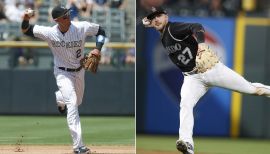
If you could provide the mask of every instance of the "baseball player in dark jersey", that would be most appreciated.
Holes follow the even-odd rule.
[[[153,6],[151,11],[142,21],[145,27],[152,27],[160,33],[160,38],[163,45],[167,52],[167,54],[171,60],[183,73],[184,77],[184,81],[181,89],[180,118],[179,138],[176,142],[176,148],[184,154],[194,154],[194,145],[192,136],[193,134],[194,119],[193,114],[193,109],[199,100],[211,87],[216,86],[247,94],[260,95],[270,97],[270,86],[267,86],[260,83],[253,83],[249,82],[241,76],[220,62],[219,59],[204,41],[204,33],[205,31],[202,25],[198,23],[170,22],[168,20],[168,16],[165,10],[161,8],[154,8]]]

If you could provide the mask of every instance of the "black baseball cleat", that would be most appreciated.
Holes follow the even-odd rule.
[[[58,111],[62,114],[66,114],[67,110],[66,104],[64,107],[58,106],[56,107],[58,107]]]
[[[180,140],[177,140],[176,142],[176,146],[177,150],[183,153],[184,154],[194,154],[193,147],[190,143]]]
[[[88,148],[84,146],[81,147],[77,149],[74,149],[73,153],[74,151],[74,154],[90,154],[91,153],[89,148]]]

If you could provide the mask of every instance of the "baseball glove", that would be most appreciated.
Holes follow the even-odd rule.
[[[217,56],[211,49],[208,45],[204,43],[200,43],[198,46],[198,52],[196,58],[196,68],[199,73],[203,73],[210,69],[214,66],[215,66],[215,64],[219,62],[219,58]]]
[[[96,73],[98,68],[99,63],[101,58],[100,52],[95,49],[93,50],[89,53],[81,60],[81,64],[84,69],[88,71],[91,71],[92,73]]]

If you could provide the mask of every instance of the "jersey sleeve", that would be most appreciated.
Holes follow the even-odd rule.
[[[205,32],[205,31],[202,25],[198,23],[194,23],[190,24],[190,29],[192,32],[194,34],[198,32]]]
[[[190,35],[194,34],[199,31],[205,32],[204,31],[204,29],[202,25],[198,23],[185,23],[181,22],[183,23],[176,23],[172,24],[171,29],[172,33],[174,33],[179,34],[179,33],[183,35]]]
[[[94,23],[84,22],[83,23],[86,36],[94,36],[98,33],[99,27],[99,25]]]
[[[50,27],[43,26],[35,25],[33,29],[33,33],[35,37],[45,40],[48,40],[46,39],[50,37],[49,36],[51,29]]]

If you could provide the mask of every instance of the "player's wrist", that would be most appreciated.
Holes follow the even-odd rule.
[[[198,52],[204,51],[205,49],[209,47],[208,44],[204,43],[199,43],[198,46]]]
[[[208,44],[204,42],[202,43],[198,43],[198,47],[204,47],[208,46]]]
[[[100,54],[100,50],[96,48],[94,49],[89,53],[97,56],[101,55]]]
[[[197,44],[199,45],[208,45],[204,42],[200,43]]]
[[[30,17],[26,14],[24,14],[23,19],[25,21],[29,21],[30,19]]]
[[[143,25],[146,27],[152,27],[151,22],[152,21],[146,18],[148,17],[144,17],[142,20]]]

